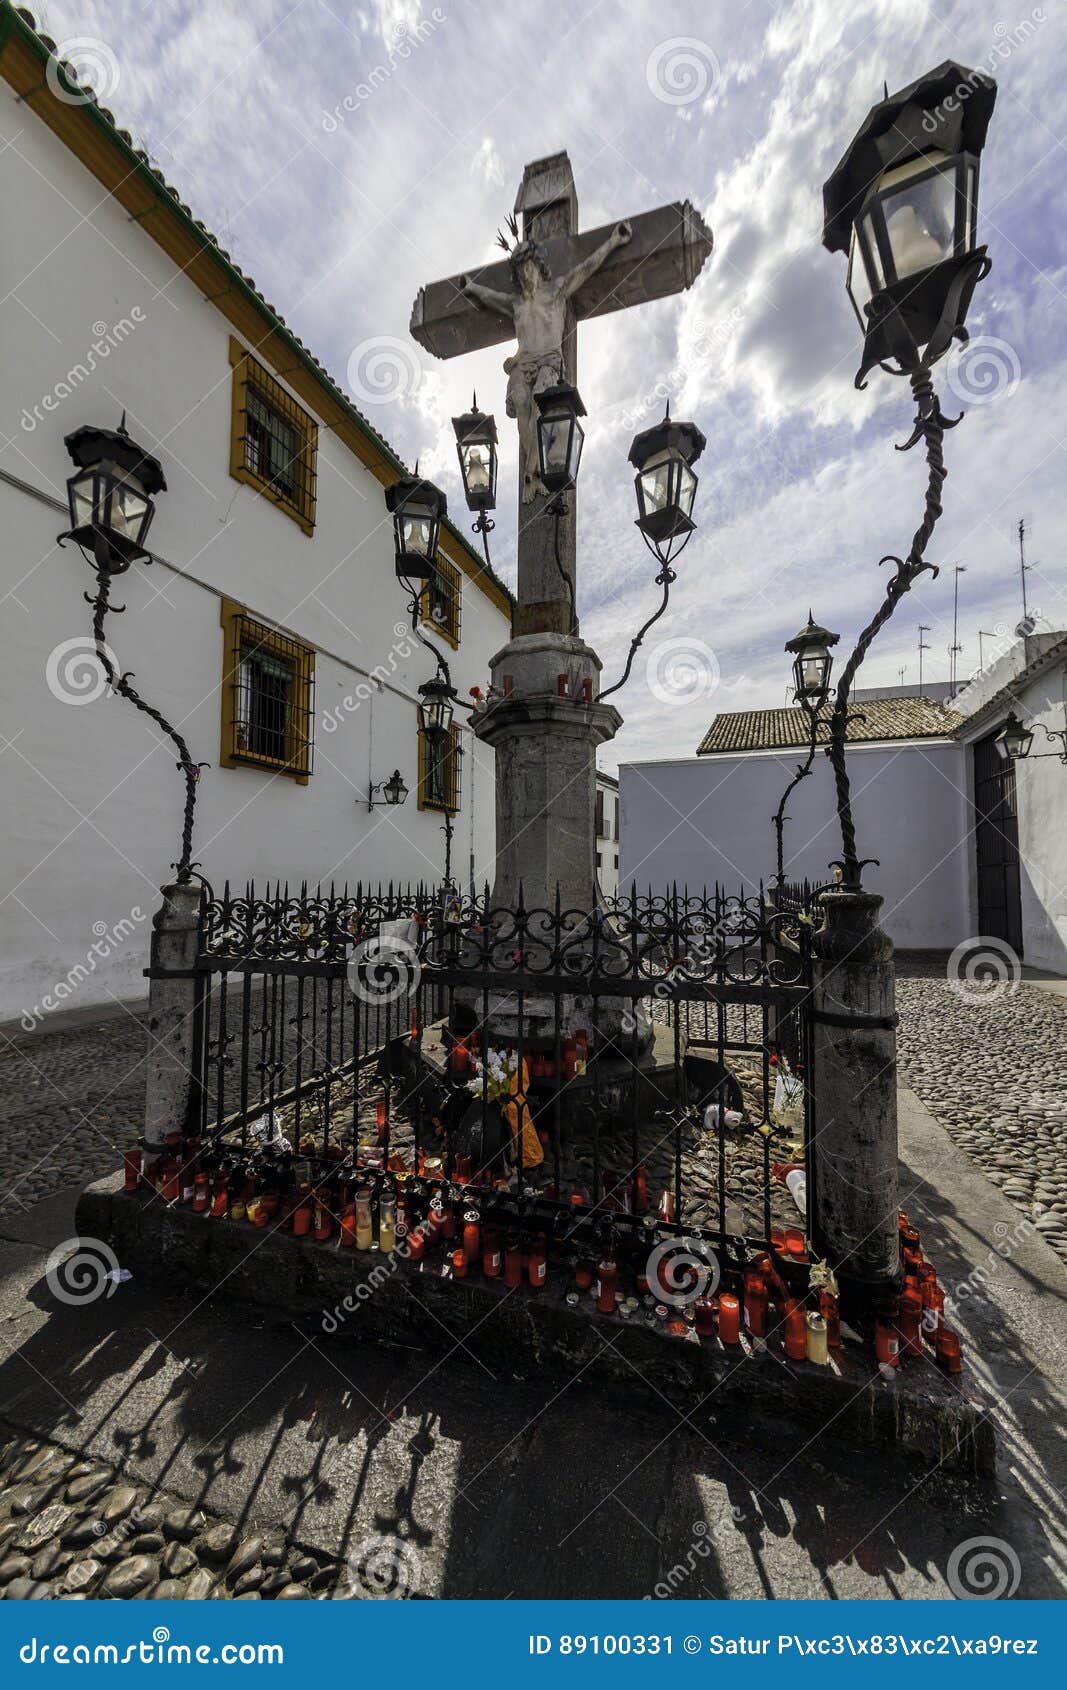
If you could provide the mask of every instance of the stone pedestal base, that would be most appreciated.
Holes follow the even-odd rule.
[[[580,638],[542,632],[518,637],[496,654],[491,663],[496,698],[486,710],[475,715],[472,725],[476,735],[495,751],[497,853],[493,903],[514,908],[521,893],[526,909],[556,910],[557,888],[561,910],[589,915],[598,904],[595,856],[595,789],[597,748],[615,735],[622,719],[612,706],[587,701],[599,688],[600,659]]]
[[[810,1158],[809,1215],[816,1254],[827,1259],[838,1275],[844,1311],[867,1318],[879,1296],[893,1291],[899,1282],[897,1159],[896,1045],[892,943],[876,922],[882,898],[862,892],[834,891],[823,898],[824,924],[815,935],[816,981],[813,1010],[817,1116]]]

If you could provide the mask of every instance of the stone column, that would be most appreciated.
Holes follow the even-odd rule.
[[[162,888],[163,902],[153,919],[149,976],[148,1048],[146,1058],[145,1146],[149,1154],[160,1152],[169,1132],[185,1131],[191,1122],[196,1086],[197,982],[195,966],[199,944],[201,889],[198,883],[173,883]]]
[[[809,1221],[815,1254],[828,1260],[838,1277],[844,1311],[854,1319],[868,1315],[878,1296],[899,1286],[895,998],[892,943],[876,922],[882,899],[873,894],[840,890],[827,893],[822,900],[824,923],[815,935],[815,974],[812,1082],[815,1116],[809,1183]]]
[[[515,905],[521,884],[525,906],[554,908],[557,886],[562,908],[591,912],[597,905],[595,854],[595,784],[597,747],[614,736],[622,719],[612,705],[583,701],[586,688],[595,697],[599,684],[600,660],[582,639],[544,632],[515,638],[491,660],[494,687],[500,696],[471,722],[476,735],[494,748],[496,793],[496,870],[492,901],[501,905]]]

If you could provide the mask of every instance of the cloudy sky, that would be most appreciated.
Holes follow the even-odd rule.
[[[34,7],[39,25],[59,41],[104,42],[108,104],[396,448],[440,481],[463,517],[449,418],[477,396],[502,424],[502,488],[493,560],[513,583],[515,437],[505,418],[501,347],[444,365],[417,349],[406,334],[411,304],[420,284],[488,260],[527,161],[565,146],[572,160],[584,227],[689,197],[713,229],[716,251],[689,293],[583,327],[578,376],[589,415],[579,514],[579,614],[612,679],[631,636],[657,602],[649,558],[634,528],[629,438],[661,412],[661,391],[708,436],[698,496],[699,533],[684,554],[668,615],[656,628],[619,704],[628,720],[611,751],[620,759],[691,754],[715,711],[785,703],[788,660],[781,649],[811,609],[849,643],[881,600],[880,555],[906,550],[922,509],[924,464],[892,449],[911,429],[905,385],[879,372],[857,393],[858,331],[845,295],[845,261],[821,249],[821,185],[872,102],[947,57],[994,73],[1001,88],[983,164],[981,230],[994,264],[971,309],[972,347],[948,357],[938,371],[948,413],[969,413],[947,442],[946,513],[928,555],[947,567],[906,598],[861,675],[861,685],[918,680],[917,624],[930,624],[924,678],[948,678],[954,565],[960,564],[960,673],[978,667],[978,630],[1008,637],[1022,612],[1015,527],[1022,516],[1030,529],[1029,606],[1054,627],[1067,626],[1064,556],[1067,317],[1064,9],[1053,0],[997,10],[976,0],[690,0],[680,3],[419,0],[49,0]],[[674,695],[665,709],[659,676],[673,671]]]

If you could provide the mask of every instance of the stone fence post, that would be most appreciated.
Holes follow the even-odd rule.
[[[148,1045],[146,1057],[145,1149],[150,1154],[161,1152],[169,1132],[186,1131],[193,1123],[194,1105],[199,1095],[197,1074],[198,1004],[198,979],[195,967],[200,935],[201,888],[198,884],[176,882],[163,887],[163,903],[154,916],[148,975],[149,982]]]
[[[899,1287],[895,997],[892,943],[876,922],[882,898],[862,891],[833,890],[821,899],[824,922],[815,935],[815,983],[813,1009],[813,1074],[815,1125],[809,1168],[809,1217],[815,1254],[829,1261],[839,1281],[843,1310],[853,1318],[868,1316],[877,1299]]]

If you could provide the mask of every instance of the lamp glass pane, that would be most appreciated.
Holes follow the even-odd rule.
[[[95,472],[90,469],[71,479],[68,485],[72,528],[78,529],[90,526],[94,520]]]
[[[926,175],[919,180],[900,179],[898,187],[881,195],[880,199],[897,279],[901,279],[952,257],[954,250],[956,179],[954,168]],[[927,168],[929,159],[915,161],[915,169]],[[889,172],[886,181],[899,173]]]
[[[820,692],[823,688],[826,669],[828,665],[827,655],[824,649],[819,648],[804,655],[801,661],[801,669],[804,691],[809,692]]]
[[[665,509],[671,498],[671,470],[672,452],[665,450],[650,458],[640,475],[643,510],[645,515]]]
[[[142,489],[133,481],[112,482],[108,502],[105,525],[118,535],[135,543],[139,541],[148,511],[148,500]]]
[[[543,417],[541,432],[545,469],[553,473],[562,473],[569,469],[568,452],[570,441],[572,419],[569,413]]]
[[[697,484],[697,477],[689,466],[680,460],[678,468],[678,492],[677,501],[680,509],[684,515],[691,517]]]
[[[847,287],[861,324],[864,320],[864,309],[872,295],[872,289],[854,226],[852,231],[847,280]]]
[[[479,442],[462,446],[464,482],[469,492],[489,492],[491,484],[491,468],[490,447],[488,443]]]
[[[858,249],[853,267],[854,298],[861,294],[860,310],[861,318],[863,314],[862,308],[875,292],[879,292],[885,287],[885,277],[875,231],[876,206],[861,217],[853,232],[853,244]]]
[[[403,515],[404,551],[430,558],[434,524],[432,517],[408,507]]]
[[[572,419],[571,424],[569,451],[568,471],[571,482],[576,482],[577,478],[584,439],[584,432],[577,419]]]

